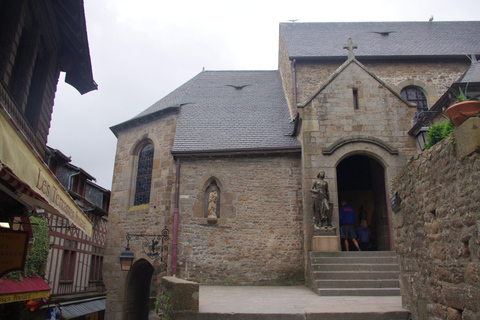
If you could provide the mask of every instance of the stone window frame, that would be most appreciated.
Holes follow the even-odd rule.
[[[155,158],[155,154],[157,149],[155,146],[155,142],[148,138],[143,138],[141,141],[137,142],[133,149],[132,154],[133,159],[131,169],[132,174],[131,183],[130,205],[130,207],[139,207],[147,205],[147,207],[152,200],[153,199],[149,198],[149,203],[135,204],[136,189],[139,159],[139,155],[143,148],[148,145],[152,145],[153,147],[152,175],[150,182],[151,183],[150,188],[150,197],[153,195],[151,190],[153,182],[153,174]]]
[[[420,88],[420,90],[422,90],[426,97],[428,106],[431,106],[435,104],[435,103],[438,99],[438,95],[436,87],[433,84],[429,85],[419,80],[413,79],[408,79],[401,82],[396,85],[391,85],[392,89],[393,89],[398,93],[400,94],[403,89],[410,86],[414,86]]]
[[[410,85],[405,87],[400,91],[401,96],[406,100],[411,103],[415,103],[417,106],[417,112],[427,111],[429,109],[429,105],[426,93],[425,92],[422,88],[414,85]],[[411,90],[415,90],[416,92],[417,98],[413,100],[408,99],[408,97],[403,94],[405,92],[410,89]],[[417,101],[425,101],[425,106],[422,107],[422,106],[417,103]],[[424,99],[418,99],[418,93],[422,94]]]

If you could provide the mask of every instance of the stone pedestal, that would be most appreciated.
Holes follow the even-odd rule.
[[[338,236],[314,236],[312,239],[312,251],[330,252],[334,252],[341,251],[340,237]]]

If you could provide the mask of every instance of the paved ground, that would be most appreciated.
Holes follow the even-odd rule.
[[[340,312],[353,311],[360,312],[376,310],[377,311],[405,311],[402,307],[400,296],[386,297],[321,297],[305,286],[289,286],[285,287],[279,286],[210,286],[202,285],[200,288],[200,312],[239,312],[266,313],[289,312],[298,313],[320,311]]]
[[[381,320],[400,319],[405,320],[410,319],[409,312],[403,309],[400,296],[384,297],[374,297],[370,296],[358,297],[351,296],[343,297],[320,297],[304,286],[214,286],[200,285],[199,312],[194,314],[177,314],[174,319],[187,320],[211,320],[310,320]],[[152,320],[156,318],[154,312],[148,318]]]

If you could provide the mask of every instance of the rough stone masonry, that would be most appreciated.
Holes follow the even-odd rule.
[[[396,239],[396,250],[399,254],[401,271],[400,280],[404,306],[411,310],[413,319],[480,319],[480,160],[478,136],[480,138],[480,118],[472,118],[456,129],[453,134],[430,149],[411,159],[393,181],[393,186],[401,200],[400,210],[394,214],[394,227]]]

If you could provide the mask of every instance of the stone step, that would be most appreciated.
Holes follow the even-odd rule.
[[[312,271],[348,271],[352,272],[361,271],[389,271],[394,272],[399,270],[398,264],[315,264],[311,266]]]
[[[314,272],[311,272],[313,280],[374,280],[378,280],[382,279],[386,280],[391,279],[399,279],[399,272],[385,271],[380,271],[370,272],[372,271],[357,272],[343,271],[345,272],[327,271],[318,271]]]
[[[339,264],[337,263],[346,264],[353,264],[357,263],[364,264],[398,264],[398,260],[397,257],[367,257],[361,256],[363,257],[316,257],[310,259],[312,264]]]
[[[316,292],[319,296],[397,296],[401,295],[400,288],[332,288],[334,289],[326,288],[318,288]]]
[[[409,319],[410,313],[409,311],[396,311],[362,312],[358,312],[352,309],[351,311],[339,313],[340,312],[325,312],[309,313],[306,315],[298,313],[283,313],[279,312],[270,314],[242,313],[230,313],[226,312],[222,313],[210,312],[197,313],[179,312],[175,312],[174,317],[175,320],[301,320],[310,319],[333,320],[402,320]]]
[[[397,253],[394,251],[348,251],[350,252],[344,251],[328,252],[311,251],[309,254],[310,258],[323,257],[397,257]]]
[[[339,288],[343,289],[348,288],[399,288],[399,282],[398,278],[396,279],[390,279],[368,280],[317,280],[315,281],[317,289],[318,288],[332,289]]]
[[[409,319],[410,313],[409,311],[388,311],[368,312],[362,311],[350,310],[345,312],[325,312],[307,313],[307,315],[299,313],[284,313],[280,312],[268,314],[250,313],[206,312],[195,313],[183,312],[175,312],[174,319],[179,320],[301,320],[310,319],[333,320],[402,320]],[[348,305],[345,306],[348,310]]]

